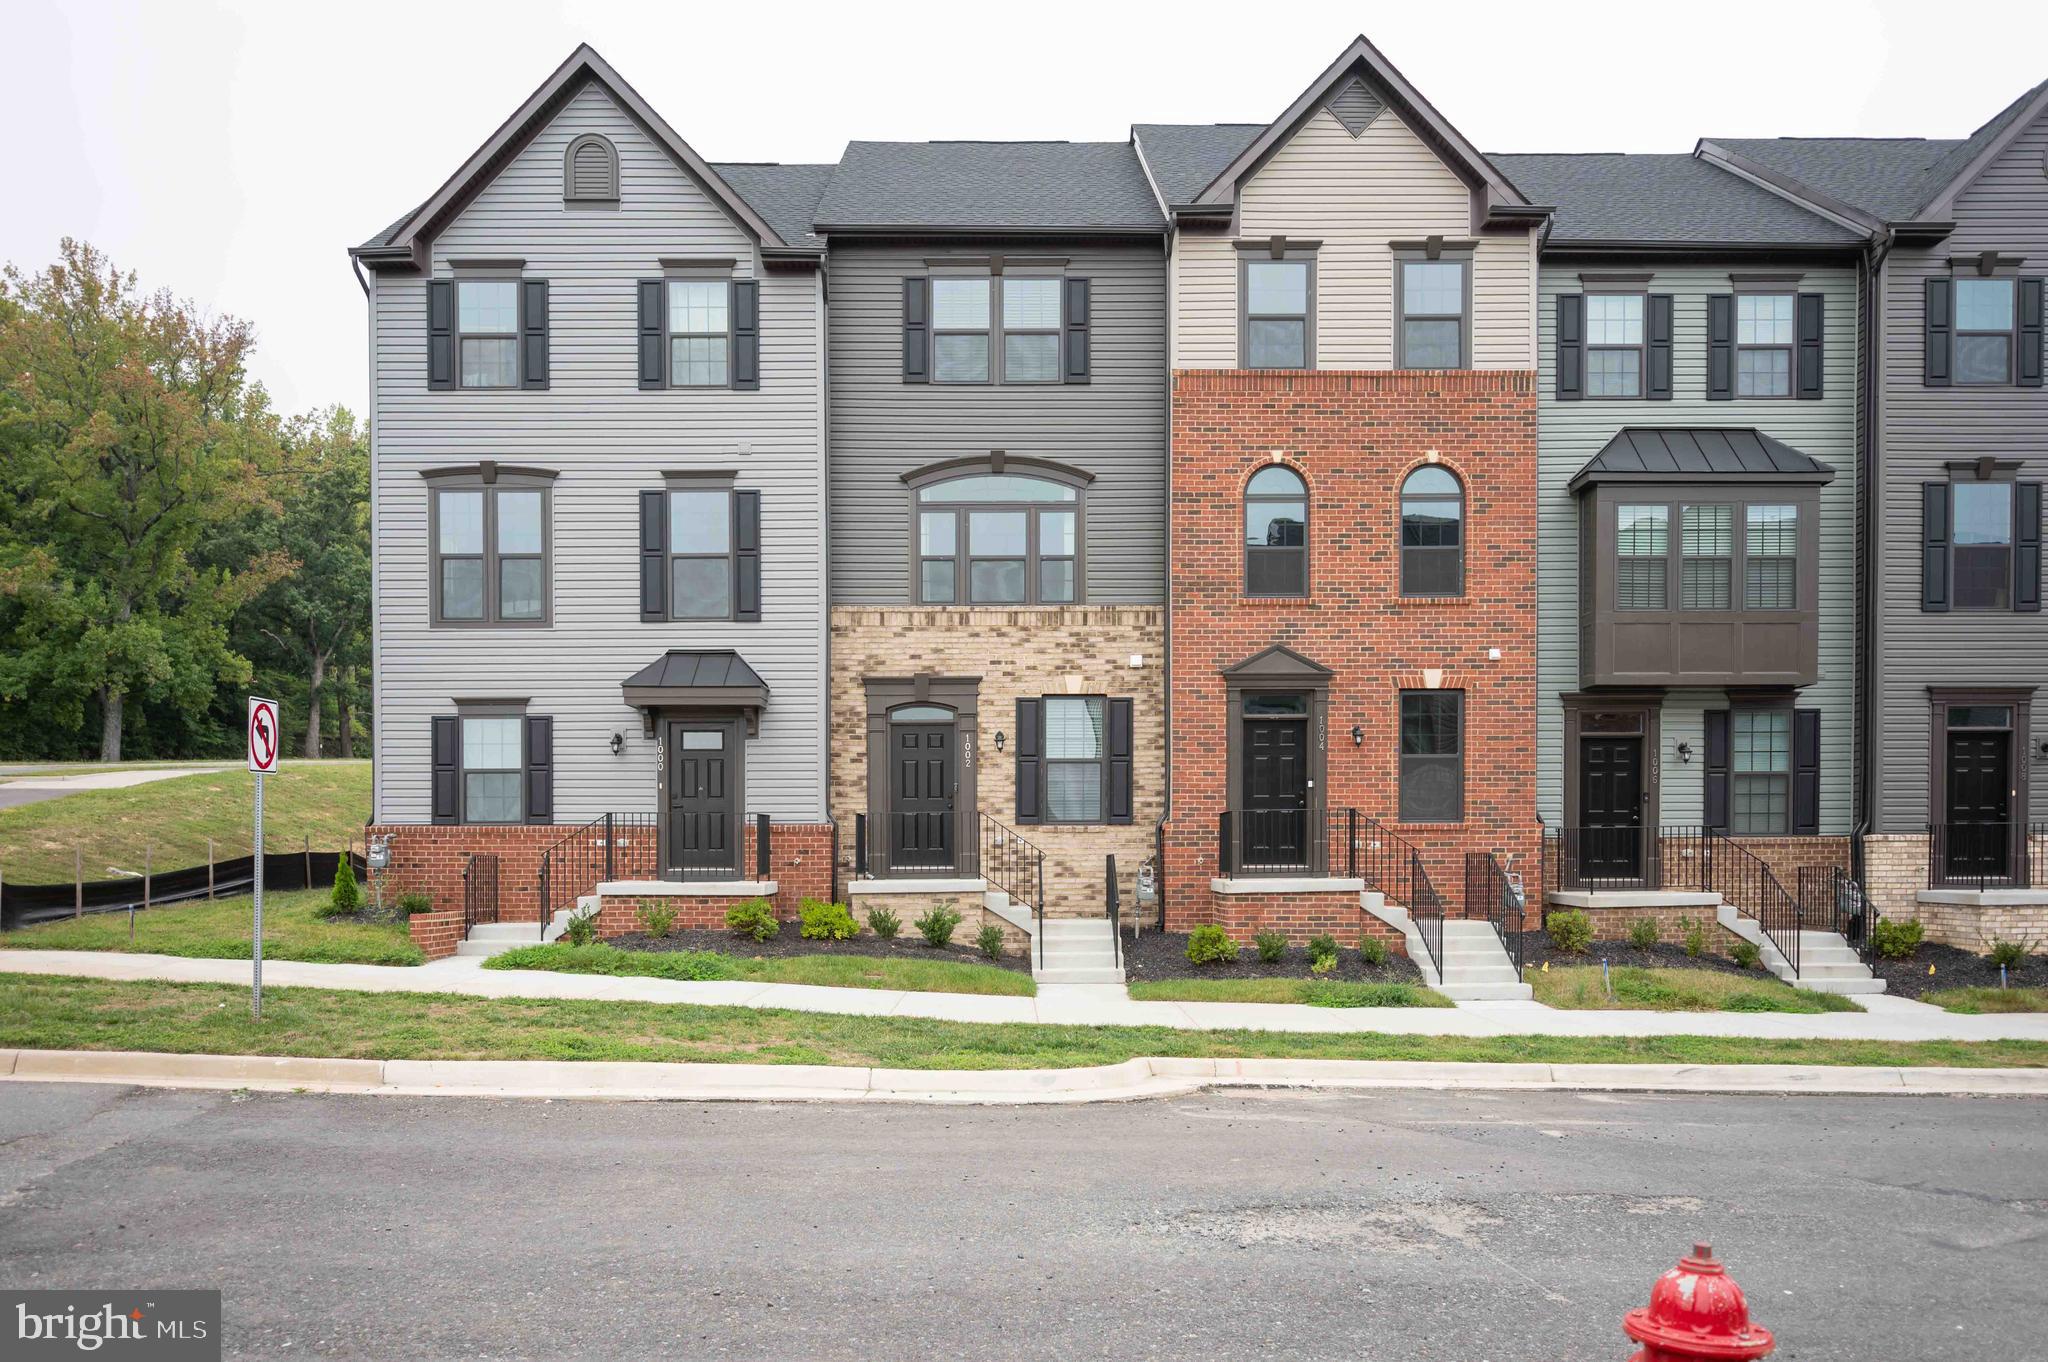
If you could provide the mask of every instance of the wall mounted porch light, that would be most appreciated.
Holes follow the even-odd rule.
[[[995,734],[993,739],[995,748],[999,754],[1003,750],[1005,743],[1005,733],[999,729]]]
[[[625,746],[625,740],[622,732],[614,731],[609,740],[609,747],[612,754],[617,757],[622,754]]]
[[[1692,753],[1692,749],[1689,742],[1681,740],[1676,746],[1676,752],[1682,764],[1689,764]]]
[[[1355,746],[1362,746],[1364,732],[1362,726],[1354,724],[1349,731]]]

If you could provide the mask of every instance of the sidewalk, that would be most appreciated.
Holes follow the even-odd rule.
[[[1132,1001],[1122,987],[1111,985],[1042,986],[1035,998],[852,989],[780,983],[703,982],[487,969],[475,957],[452,957],[418,967],[266,961],[266,984],[373,992],[424,992],[486,997],[564,998],[746,1007],[855,1015],[914,1017],[966,1022],[1152,1026],[1181,1030],[1247,1030],[1464,1036],[1706,1036],[1775,1039],[2048,1041],[2048,1014],[1953,1015],[1927,1004],[1881,994],[1860,999],[1868,1012],[1807,1015],[1556,1010],[1531,1002],[1472,1002],[1449,1008],[1321,1008],[1304,1005]],[[104,979],[248,984],[250,962],[105,952],[0,951],[0,973],[80,976]]]

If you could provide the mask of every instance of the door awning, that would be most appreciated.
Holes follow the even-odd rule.
[[[720,708],[756,711],[766,706],[769,690],[760,677],[737,652],[730,650],[691,651],[671,649],[621,683],[625,704],[646,711],[668,708]]]
[[[1600,483],[1680,483],[1705,481],[1830,483],[1836,469],[1752,427],[1626,427],[1617,432],[1569,483],[1572,492]]]

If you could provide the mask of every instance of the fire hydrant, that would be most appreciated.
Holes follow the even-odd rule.
[[[1666,1271],[1653,1285],[1649,1306],[1628,1311],[1623,1323],[1625,1333],[1643,1346],[1628,1362],[1743,1362],[1764,1357],[1776,1347],[1770,1331],[1751,1324],[1743,1292],[1714,1257],[1710,1244],[1700,1243],[1674,1268]]]

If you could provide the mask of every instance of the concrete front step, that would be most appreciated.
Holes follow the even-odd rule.
[[[1122,984],[1126,981],[1124,971],[1113,966],[1103,967],[1054,968],[1033,971],[1034,982],[1041,984]]]

